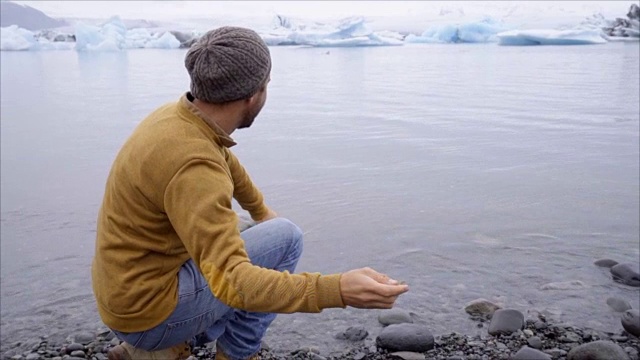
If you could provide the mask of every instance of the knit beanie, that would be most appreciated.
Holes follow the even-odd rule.
[[[193,96],[200,100],[211,103],[223,103],[247,98],[253,96],[266,81],[271,69],[271,61],[269,49],[265,43],[255,31],[244,28],[227,26],[212,30],[203,35],[187,52],[185,60],[185,66],[191,79],[190,91]]]

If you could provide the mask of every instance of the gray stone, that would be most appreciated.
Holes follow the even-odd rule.
[[[75,335],[74,336],[74,342],[79,343],[85,345],[90,343],[94,341],[96,338],[95,334],[85,332],[83,333],[79,333]]]
[[[348,328],[343,332],[337,334],[336,337],[337,339],[353,341],[359,341],[365,339],[368,335],[367,330],[362,326],[353,326]]]
[[[97,360],[107,360],[107,356],[101,353],[98,353],[93,355]]]
[[[37,353],[30,353],[30,354],[26,356],[26,360],[38,360],[40,357],[41,356]]]
[[[420,353],[404,351],[400,351],[402,352],[396,352],[389,354],[392,356],[398,357],[405,360],[425,360],[426,358],[424,354]]]
[[[488,331],[490,335],[506,334],[510,334],[524,328],[524,315],[519,311],[512,309],[501,309],[494,312]]]
[[[629,358],[624,350],[618,345],[610,341],[603,341],[601,340],[580,345],[570,350],[566,360],[628,360]]]
[[[566,332],[564,336],[560,338],[560,341],[566,343],[576,343],[581,341],[582,339],[582,337],[572,332]]]
[[[532,337],[534,335],[533,331],[529,330],[530,329],[525,329],[523,332],[523,334],[527,337]]]
[[[489,316],[493,314],[497,310],[501,308],[500,306],[493,303],[483,298],[479,298],[470,302],[465,306],[465,310],[468,314],[472,315]]]
[[[85,357],[86,355],[84,351],[80,350],[72,351],[70,355],[74,357]]]
[[[618,262],[610,259],[600,259],[594,262],[595,266],[610,268],[618,264]]]
[[[621,318],[621,322],[623,327],[628,333],[640,338],[640,310],[628,310],[624,312]]]
[[[632,347],[625,347],[625,351],[628,355],[631,360],[638,360],[638,350]]]
[[[551,356],[545,353],[535,349],[525,346],[524,346],[510,359],[515,360],[552,360]]]
[[[115,346],[119,345],[120,344],[120,340],[116,337],[115,337],[110,341],[110,345]]]
[[[635,287],[640,287],[640,275],[637,270],[637,266],[630,264],[617,264],[610,269],[613,279],[617,282],[623,283],[623,284]]]
[[[413,323],[413,320],[409,312],[399,308],[394,308],[390,309],[381,311],[378,317],[378,321],[383,325],[387,325],[407,323]]]
[[[383,329],[380,334],[376,339],[376,344],[380,347],[392,351],[426,352],[434,347],[434,338],[430,331],[424,326],[413,324],[391,324]]]
[[[607,305],[612,309],[617,312],[623,312],[627,310],[632,309],[632,307],[628,301],[621,299],[612,297],[608,297],[606,301]]]
[[[70,354],[71,353],[78,350],[84,350],[84,346],[82,344],[76,343],[72,343],[67,346],[66,347],[66,352]]]
[[[536,336],[535,336],[528,339],[527,342],[530,347],[536,349],[542,349],[543,344],[540,338]]]
[[[359,352],[353,356],[353,359],[356,360],[360,360],[366,357],[366,353],[365,355],[363,352]]]

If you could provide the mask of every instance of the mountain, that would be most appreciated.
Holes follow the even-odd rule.
[[[7,27],[11,25],[16,25],[22,28],[32,31],[55,28],[68,25],[66,21],[52,18],[40,11],[29,6],[17,4],[9,1],[0,1],[0,27]]]

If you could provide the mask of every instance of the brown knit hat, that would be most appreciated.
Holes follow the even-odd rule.
[[[271,69],[271,61],[269,49],[259,35],[253,30],[237,27],[222,27],[205,33],[186,53],[185,65],[191,79],[191,92],[194,97],[200,100],[211,103],[223,103],[248,98],[255,94],[266,81]]]

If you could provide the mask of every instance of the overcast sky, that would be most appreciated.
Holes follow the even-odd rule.
[[[490,13],[492,8],[504,8],[516,5],[521,8],[550,9],[562,9],[588,14],[598,11],[615,16],[624,16],[630,5],[639,1],[477,1],[269,1],[15,1],[38,9],[53,17],[71,17],[104,18],[114,15],[131,19],[166,20],[213,16],[226,14],[246,17],[271,15],[275,13],[309,18],[338,17],[355,15],[370,16],[403,16],[407,15],[418,16],[423,13],[427,15],[436,14],[443,8],[457,9],[464,8],[466,12],[483,9]]]

